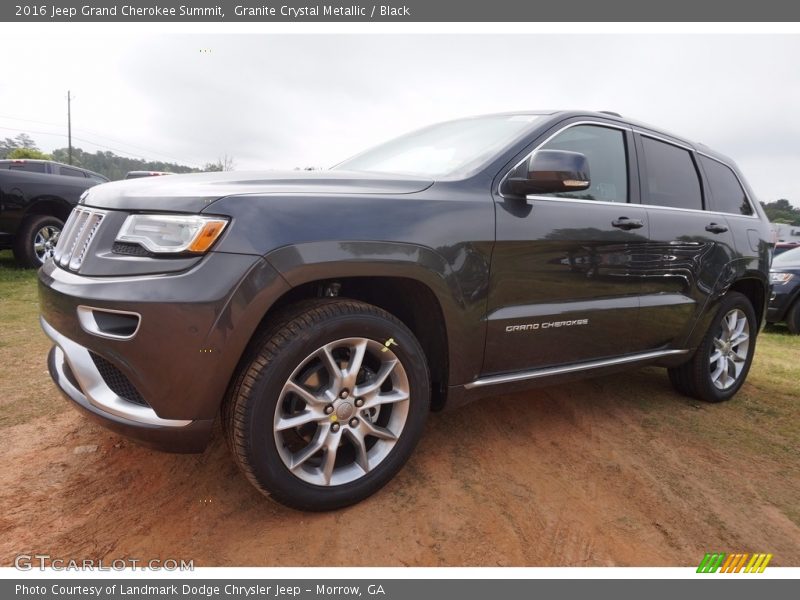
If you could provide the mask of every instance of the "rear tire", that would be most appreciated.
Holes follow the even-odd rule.
[[[304,303],[276,317],[272,324],[253,340],[223,407],[223,422],[228,444],[240,469],[258,490],[284,505],[301,510],[324,511],[351,505],[373,494],[388,482],[408,460],[422,433],[430,405],[430,380],[425,354],[413,334],[400,321],[382,309],[362,302],[343,299],[321,299]]]
[[[796,335],[800,334],[800,299],[797,299],[788,310],[786,314],[786,323],[790,333]]]
[[[718,311],[707,332],[691,359],[686,363],[678,367],[668,369],[669,379],[676,390],[682,394],[713,403],[725,401],[733,397],[745,381],[751,365],[754,352],[757,332],[757,323],[754,310],[748,298],[739,292],[729,292],[721,301]]]
[[[49,215],[36,215],[25,219],[16,233],[13,252],[15,259],[20,266],[28,268],[40,268],[47,259],[51,258],[64,224],[60,219]]]

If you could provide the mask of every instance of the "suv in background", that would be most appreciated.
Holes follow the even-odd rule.
[[[87,178],[91,180],[95,183],[105,183],[110,180],[103,175],[83,168],[65,164],[54,161],[35,159],[4,159],[0,161],[0,169],[5,169],[32,173],[51,174],[81,178]]]
[[[109,428],[165,450],[202,451],[219,413],[230,450],[243,473],[261,492],[289,506],[310,510],[332,509],[357,502],[380,488],[401,468],[420,439],[428,411],[489,399],[538,385],[652,365],[665,367],[678,392],[713,403],[730,399],[746,380],[769,299],[770,224],[732,160],[672,134],[603,112],[532,112],[483,116],[439,124],[376,147],[329,170],[255,173],[219,172],[110,183],[88,191],[70,218],[53,257],[39,272],[42,328],[54,343],[47,362],[56,386],[80,409]]]

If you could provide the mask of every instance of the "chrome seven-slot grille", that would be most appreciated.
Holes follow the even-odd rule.
[[[105,211],[83,207],[76,207],[70,215],[59,238],[54,255],[54,260],[60,267],[74,271],[78,270],[82,264],[91,242],[105,216]]]

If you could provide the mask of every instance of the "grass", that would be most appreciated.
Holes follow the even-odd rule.
[[[17,268],[9,251],[2,251],[0,255],[0,366],[0,428],[21,424],[46,414],[68,410],[66,403],[60,401],[47,374],[46,357],[50,344],[38,324],[38,303],[35,270]]]

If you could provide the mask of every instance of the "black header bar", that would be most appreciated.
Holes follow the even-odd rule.
[[[324,2],[318,3],[289,0],[270,2],[239,0],[187,0],[181,3],[167,0],[130,0],[122,2],[67,0],[27,2],[18,0],[0,2],[0,21],[11,22],[241,22],[556,22],[783,22],[800,21],[800,3],[783,0],[761,0],[757,2],[745,2],[741,0],[680,0],[658,1],[636,0],[572,0],[565,2],[550,0],[421,0],[385,1],[381,3],[349,2]]]

